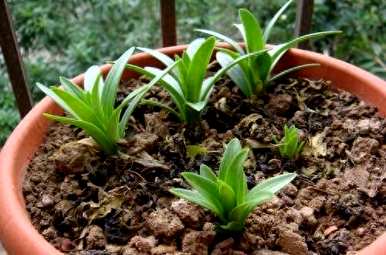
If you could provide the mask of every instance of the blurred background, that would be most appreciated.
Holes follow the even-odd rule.
[[[94,0],[7,0],[19,42],[34,102],[38,101],[43,95],[35,87],[36,81],[48,85],[57,84],[59,75],[72,77],[84,71],[92,64],[102,64],[106,61],[114,59],[131,46],[139,46],[156,48],[161,46],[159,0],[112,0],[106,1]],[[315,0],[312,29],[313,32],[327,30],[341,30],[345,33],[340,36],[327,38],[311,44],[313,50],[331,55],[361,67],[385,79],[386,75],[386,1],[380,0]],[[232,23],[237,23],[237,10],[242,7],[247,8],[257,15],[263,27],[286,0],[176,0],[178,44],[186,43],[199,35],[193,28],[205,28],[221,32],[236,38],[240,38],[236,28],[232,27]],[[19,116],[7,75],[3,58],[0,53],[0,148],[19,120]],[[277,24],[271,38],[271,43],[282,42],[293,37],[296,7],[294,3]]]

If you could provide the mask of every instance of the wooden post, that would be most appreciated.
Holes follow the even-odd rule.
[[[18,109],[21,117],[24,117],[29,111],[32,107],[32,101],[30,93],[28,86],[23,64],[21,56],[19,51],[17,42],[15,34],[13,27],[10,13],[7,4],[6,0],[0,0],[0,43],[2,51],[4,57],[13,91],[15,96]]]
[[[176,29],[176,23],[175,4],[175,0],[160,0],[161,20],[162,39],[164,47],[176,45],[177,44]]]
[[[312,19],[314,4],[314,0],[297,0],[296,24],[295,29],[295,36],[300,36],[305,34],[310,33],[312,25]],[[308,42],[304,42],[299,44],[299,48],[306,49],[310,48],[309,47],[309,43]]]

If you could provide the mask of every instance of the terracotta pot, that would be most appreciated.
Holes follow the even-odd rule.
[[[25,207],[22,191],[22,183],[26,167],[41,143],[48,127],[51,123],[41,115],[45,112],[60,114],[62,110],[49,98],[45,98],[37,104],[27,116],[17,126],[2,149],[0,157],[0,237],[3,244],[8,253],[20,255],[27,254],[62,254],[44,239],[32,225]],[[293,49],[288,52],[281,61],[278,69],[298,64],[311,63],[320,63],[321,67],[306,69],[298,73],[302,76],[310,78],[331,80],[333,85],[350,92],[378,108],[382,114],[386,116],[386,82],[356,67],[333,58],[306,51]],[[377,255],[386,254],[386,235],[382,236],[359,254]],[[157,65],[157,61],[146,54],[141,53],[133,56],[130,62],[139,65]],[[187,46],[177,46],[161,49],[161,51],[170,55],[178,54]],[[79,75],[72,80],[82,86],[84,75]],[[105,65],[100,68],[105,75],[110,69],[111,65]],[[121,79],[127,79],[136,75],[127,71]]]

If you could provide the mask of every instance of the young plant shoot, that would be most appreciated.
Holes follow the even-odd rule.
[[[117,91],[123,71],[127,62],[133,53],[135,48],[133,47],[128,50],[115,62],[104,81],[99,66],[92,66],[86,71],[84,81],[84,89],[82,89],[68,79],[60,76],[61,87],[54,86],[49,88],[41,84],[36,84],[43,92],[49,96],[68,113],[70,117],[59,116],[46,113],[44,115],[48,118],[62,123],[76,126],[83,129],[89,136],[91,136],[106,154],[111,154],[117,152],[117,142],[125,136],[125,131],[127,123],[134,110],[149,89],[155,84],[179,62],[172,64],[164,71],[159,73],[151,82],[134,90],[121,102],[119,106],[115,107],[115,103]]]
[[[304,141],[301,141],[299,136],[299,132],[297,128],[295,126],[291,126],[289,129],[287,125],[285,125],[284,128],[284,134],[283,138],[279,141],[274,136],[274,140],[276,144],[277,143],[279,147],[279,151],[281,156],[289,159],[296,159],[300,154],[304,146]]]
[[[216,81],[220,78],[233,66],[253,56],[255,57],[265,52],[266,50],[255,51],[251,54],[246,54],[242,56],[236,57],[222,66],[213,76],[206,77],[206,73],[215,45],[215,37],[210,37],[206,39],[199,38],[190,43],[186,50],[181,56],[176,56],[174,60],[168,56],[158,51],[145,48],[137,48],[153,56],[166,66],[170,67],[176,61],[180,61],[172,71],[161,79],[160,84],[163,88],[167,90],[177,109],[172,111],[169,107],[164,107],[176,115],[182,122],[191,124],[200,120],[201,113],[207,104],[213,88]],[[134,65],[128,64],[128,68],[149,77],[153,77],[161,72],[159,68],[149,67],[142,68]],[[154,102],[152,103],[162,107],[162,103]]]
[[[192,190],[178,188],[174,188],[169,191],[175,195],[208,209],[216,215],[220,221],[220,228],[225,231],[234,232],[242,231],[246,219],[256,206],[271,199],[273,195],[289,183],[296,177],[296,173],[286,173],[263,181],[248,192],[246,176],[243,169],[243,165],[248,155],[248,148],[242,148],[238,139],[234,139],[229,142],[227,146],[220,164],[218,175],[210,168],[203,164],[200,167],[200,173],[198,174],[191,172],[183,172],[182,175],[187,182],[192,186]]]
[[[291,72],[308,67],[316,66],[319,64],[306,64],[293,67],[272,76],[272,72],[278,62],[287,50],[301,42],[310,39],[316,39],[328,35],[340,33],[339,31],[328,31],[304,35],[287,42],[278,45],[266,52],[242,61],[226,72],[229,76],[247,97],[260,93],[268,87],[271,82]],[[221,66],[226,66],[235,59],[245,54],[260,51],[265,48],[273,27],[279,18],[286,9],[294,0],[289,0],[274,16],[263,32],[256,18],[252,13],[245,9],[239,9],[239,17],[242,24],[234,24],[242,35],[245,45],[245,50],[234,40],[222,34],[210,30],[198,29],[197,31],[205,33],[216,37],[223,41],[227,42],[234,50],[223,49],[215,56]]]

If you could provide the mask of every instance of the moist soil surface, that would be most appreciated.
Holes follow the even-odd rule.
[[[143,105],[138,108],[130,122],[125,139],[120,142],[120,152],[113,156],[105,156],[80,129],[55,123],[50,127],[44,142],[28,167],[23,189],[28,211],[36,229],[59,250],[72,254],[203,254],[262,255],[351,254],[367,245],[386,230],[386,187],[385,183],[386,151],[386,120],[377,116],[377,110],[347,92],[332,89],[328,82],[289,78],[276,83],[263,95],[257,98],[246,99],[229,79],[220,80],[215,88],[200,125],[188,128],[171,115],[159,109]],[[232,235],[216,234],[216,218],[210,213],[167,192],[172,187],[189,187],[180,177],[180,171],[197,171],[202,162],[217,170],[225,144],[234,137],[239,138],[243,144],[251,149],[245,167],[249,189],[266,178],[285,172],[298,172],[298,177],[269,202],[257,207],[247,220],[244,233]],[[307,142],[302,153],[296,160],[289,160],[281,157],[273,141],[273,137],[282,138],[284,124],[295,125],[301,132],[301,138]],[[123,84],[118,97],[118,102],[134,87],[139,86],[146,81],[139,79]],[[155,86],[147,98],[170,102],[167,94]]]

